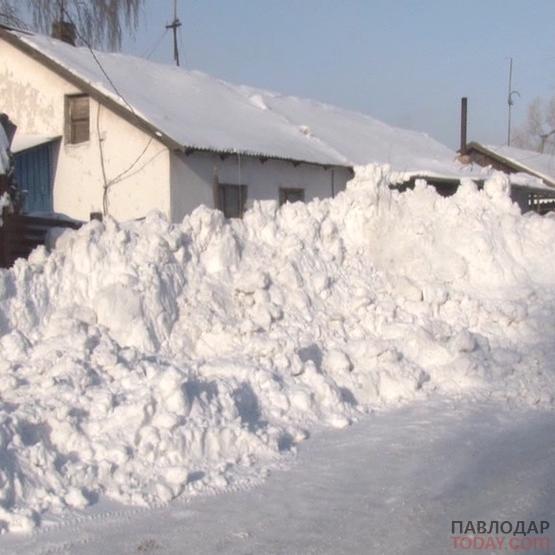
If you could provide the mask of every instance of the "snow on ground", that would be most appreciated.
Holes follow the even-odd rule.
[[[126,224],[93,222],[76,232],[64,232],[51,256],[41,249],[0,276],[0,518],[4,530],[27,531],[40,524],[42,515],[65,514],[106,499],[124,504],[150,506],[208,491],[247,486],[258,481],[318,425],[342,428],[371,410],[437,397],[488,399],[505,404],[552,408],[555,390],[553,333],[555,326],[555,218],[524,215],[509,201],[507,177],[496,173],[480,192],[467,180],[454,197],[444,198],[420,182],[414,191],[400,194],[387,188],[387,167],[359,168],[347,191],[334,199],[286,205],[279,210],[274,202],[259,202],[241,220],[226,221],[219,212],[200,207],[180,225],[171,225],[156,213],[144,221]]]
[[[509,521],[551,520],[555,509],[554,447],[555,423],[551,412],[513,409],[496,403],[423,402],[365,417],[347,430],[318,432],[300,447],[298,456],[286,470],[275,471],[263,485],[234,492],[179,501],[150,510],[110,508],[83,511],[75,520],[64,520],[33,535],[8,534],[0,538],[0,552],[12,555],[55,553],[83,555],[103,553],[124,554],[245,554],[250,553],[302,555],[310,554],[441,555],[458,552],[452,549],[451,522],[460,520]],[[535,555],[547,555],[550,551],[538,549],[523,551]],[[507,543],[524,537],[500,536]],[[546,537],[554,544],[555,536],[550,528]],[[483,551],[462,550],[469,554]]]

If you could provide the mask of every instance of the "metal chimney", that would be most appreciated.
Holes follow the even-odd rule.
[[[58,39],[71,45],[75,47],[76,37],[76,30],[74,24],[66,21],[54,21],[52,24],[52,29],[51,34],[52,38]]]
[[[467,105],[468,101],[467,97],[461,97],[461,117],[460,140],[460,154],[465,154],[467,147]]]

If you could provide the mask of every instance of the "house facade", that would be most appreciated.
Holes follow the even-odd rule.
[[[238,216],[253,200],[278,199],[294,192],[299,200],[328,197],[343,189],[353,173],[349,166],[327,165],[291,160],[237,153],[182,148],[169,144],[153,129],[140,125],[120,109],[114,110],[113,102],[106,102],[94,90],[21,48],[17,41],[5,39],[6,33],[0,39],[0,97],[3,109],[17,125],[14,149],[21,184],[29,189],[25,190],[27,211],[62,213],[75,219],[88,220],[91,213],[106,212],[119,220],[139,218],[152,210],[160,210],[173,221],[179,221],[200,204],[220,208],[230,216]],[[33,168],[40,168],[41,175],[29,180]]]
[[[91,212],[103,212],[103,167],[108,180],[128,167],[150,138],[145,132],[104,106],[80,87],[30,55],[5,40],[0,40],[0,97],[3,109],[17,126],[14,150],[17,155],[29,149],[22,148],[29,138],[35,138],[34,150],[48,145],[52,162],[49,197],[42,206],[32,206],[39,211],[55,211],[77,219],[88,219]],[[124,179],[110,192],[112,204],[110,213],[117,218],[128,219],[142,216],[150,209],[158,209],[169,214],[170,200],[168,187],[170,168],[168,148],[154,137],[149,147],[150,162],[141,169],[140,178]],[[86,139],[74,143],[66,133],[69,123],[66,116],[69,101],[78,95],[85,95],[88,105],[89,130]],[[100,144],[103,151],[103,160],[101,165]]]
[[[97,52],[31,33],[0,27],[0,105],[18,127],[13,146],[27,212],[54,212],[85,221],[93,214],[105,213],[121,221],[144,217],[150,210],[159,210],[176,223],[201,204],[221,209],[227,217],[238,217],[254,200],[274,200],[281,203],[330,197],[344,189],[356,164],[389,163],[404,180],[416,176],[455,179],[469,173],[456,160],[456,153],[424,134],[394,128],[363,115],[316,102],[227,83],[206,75],[119,54]]]

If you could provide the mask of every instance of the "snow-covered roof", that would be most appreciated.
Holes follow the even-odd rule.
[[[547,183],[543,179],[522,171],[520,172],[509,174],[509,179],[512,186],[528,189],[532,192],[540,193],[543,192],[549,193],[552,198],[555,194],[555,188]]]
[[[498,158],[502,158],[507,164],[513,167],[516,171],[525,172],[536,176],[543,180],[546,184],[555,187],[555,156],[503,145],[483,145],[479,143],[470,143],[469,148],[473,147],[477,149],[493,155]]]
[[[35,147],[44,144],[49,143],[60,138],[59,136],[31,135],[24,135],[17,132],[16,133],[12,142],[11,151],[15,154]]]
[[[95,52],[105,74],[87,47],[75,47],[42,35],[3,30],[2,35],[40,60],[76,79],[127,110],[160,132],[161,138],[171,140],[175,147],[230,152],[330,165],[352,166],[373,162],[388,163],[397,171],[447,177],[467,176],[469,171],[457,162],[455,152],[423,133],[391,127],[369,116],[311,100],[293,97],[244,86],[237,86],[197,71],[190,71],[123,54]]]

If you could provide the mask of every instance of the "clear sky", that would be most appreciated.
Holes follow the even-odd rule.
[[[183,23],[180,34],[180,46],[185,68],[200,70],[232,82],[247,84],[298,96],[313,98],[366,113],[391,124],[423,131],[454,148],[459,146],[460,96],[469,96],[469,139],[490,143],[503,143],[506,139],[508,68],[510,55],[514,58],[513,85],[521,94],[513,109],[513,120],[518,124],[525,116],[528,103],[537,96],[549,97],[555,94],[555,0],[178,0],[179,15]],[[173,0],[145,0],[145,13],[135,39],[125,38],[122,51],[144,56],[156,46],[173,14]],[[151,54],[151,59],[172,63],[172,49],[169,31]]]

